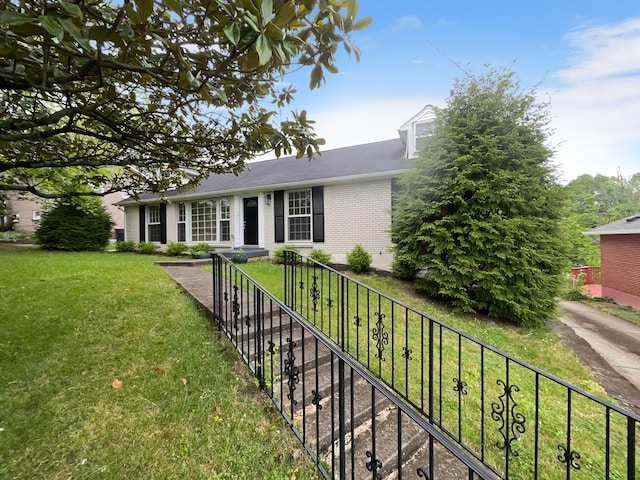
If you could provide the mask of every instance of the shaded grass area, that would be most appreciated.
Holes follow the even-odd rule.
[[[245,367],[198,310],[153,261],[154,257],[111,253],[55,253],[0,244],[0,478],[96,479],[149,478],[264,478],[269,479],[316,478],[316,469],[299,447],[283,421],[249,379]]]

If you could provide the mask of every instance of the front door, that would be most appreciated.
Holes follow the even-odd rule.
[[[258,197],[243,198],[244,210],[244,245],[258,245]]]

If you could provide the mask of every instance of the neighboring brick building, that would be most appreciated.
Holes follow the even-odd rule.
[[[8,195],[8,204],[9,210],[13,216],[13,229],[17,231],[31,233],[35,232],[40,225],[40,221],[47,208],[44,204],[53,204],[53,200],[44,201],[32,195],[19,195],[15,192]],[[114,204],[123,198],[121,193],[112,193],[105,195],[102,199],[103,203],[107,211],[112,217],[114,224],[114,239],[116,229],[124,229],[124,212]]]
[[[593,229],[585,233],[592,235],[600,235],[601,264],[602,268],[602,297],[612,297],[617,303],[640,309],[640,213]]]
[[[214,175],[205,180],[192,192],[167,191],[163,201],[156,195],[144,195],[139,200],[127,199],[118,203],[125,208],[125,238],[133,242],[148,241],[158,243],[161,248],[172,240],[191,244],[205,242],[219,249],[258,247],[271,251],[285,244],[294,244],[304,255],[316,246],[331,254],[335,263],[346,263],[346,254],[357,244],[361,244],[373,257],[372,267],[390,269],[392,260],[390,231],[393,181],[413,164],[412,160],[424,136],[430,134],[434,108],[427,106],[398,130],[401,138],[326,151],[311,161],[290,157],[251,163],[246,171],[237,176],[232,174]]]

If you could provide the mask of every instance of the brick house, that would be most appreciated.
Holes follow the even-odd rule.
[[[167,191],[162,199],[156,195],[143,195],[138,200],[128,199],[117,203],[125,209],[125,238],[133,242],[148,241],[156,243],[162,248],[170,241],[192,244],[206,242],[218,250],[237,248],[257,248],[272,251],[285,244],[294,244],[303,254],[315,247],[330,253],[336,263],[346,263],[346,254],[357,244],[361,244],[373,257],[372,267],[390,269],[392,260],[390,231],[391,223],[392,191],[395,179],[410,167],[421,138],[429,132],[429,123],[433,121],[433,107],[427,106],[398,130],[400,138],[325,151],[311,161],[290,157],[250,163],[246,171],[237,176],[232,174],[212,175],[192,191]]]
[[[618,303],[640,309],[640,213],[591,229],[586,234],[600,236],[600,243],[602,274],[602,296],[612,298]]]
[[[7,197],[7,202],[8,208],[12,215],[13,226],[13,230],[28,233],[32,233],[36,231],[39,226],[42,216],[47,210],[47,205],[52,203],[51,199],[47,201],[29,194],[24,194],[10,193]],[[114,204],[123,198],[121,193],[110,193],[101,198],[105,208],[111,216],[114,223],[113,235],[115,239],[115,231],[119,229],[124,229],[124,214],[121,208],[118,207]]]

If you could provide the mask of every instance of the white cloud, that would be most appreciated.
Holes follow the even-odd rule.
[[[625,177],[640,171],[640,78],[640,18],[631,18],[617,24],[597,26],[570,33],[566,38],[576,54],[569,58],[570,64],[567,68],[556,73],[556,78],[561,82],[559,90],[552,97],[553,124],[556,129],[555,142],[559,142],[557,160],[566,180],[572,179],[583,173],[615,175],[619,169]]]
[[[420,18],[414,15],[409,15],[411,16],[406,16],[398,18],[391,29],[395,30],[403,30],[419,28],[422,24]]]

